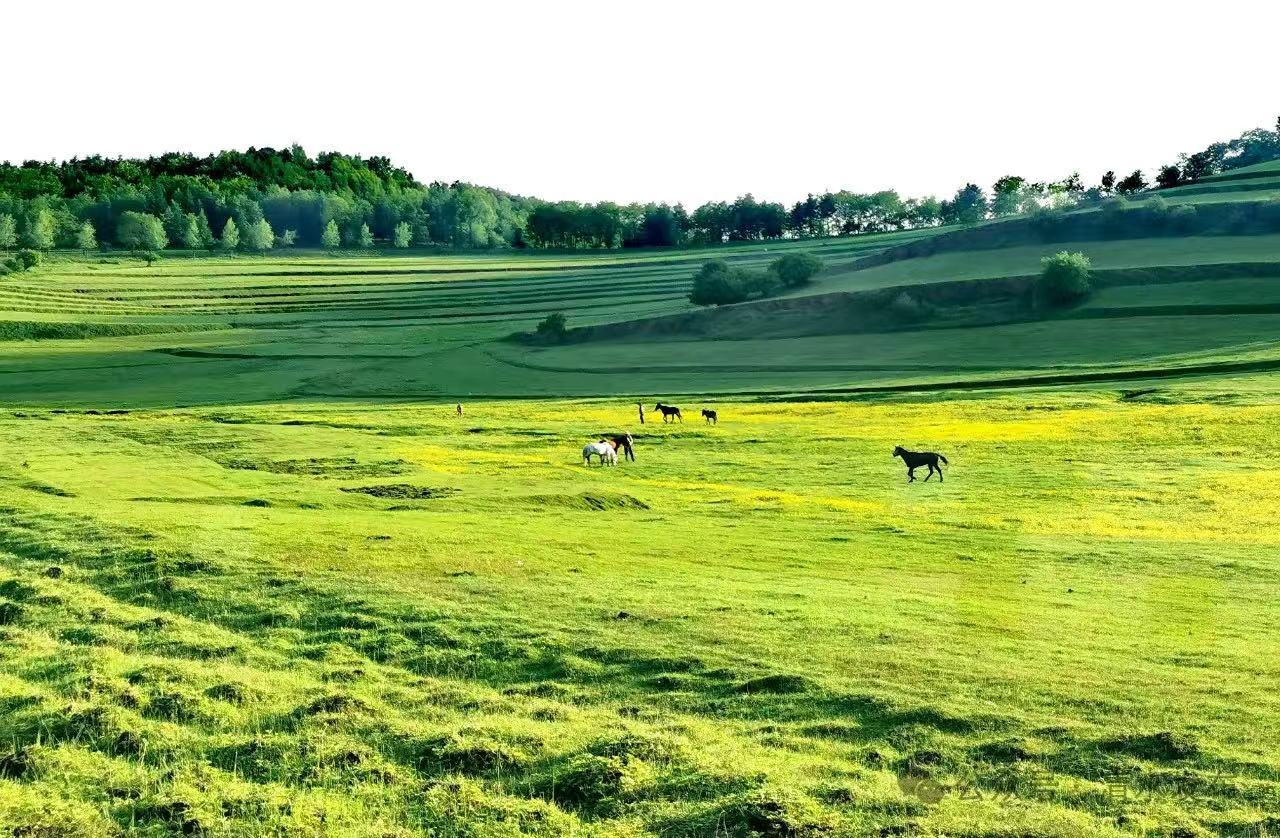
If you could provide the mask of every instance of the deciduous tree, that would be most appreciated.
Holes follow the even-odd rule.
[[[238,249],[240,242],[240,234],[234,219],[228,218],[222,232],[220,243],[222,249],[229,252]]]
[[[340,247],[341,241],[339,229],[336,221],[331,219],[327,223],[324,228],[321,238],[321,243],[324,248],[333,249]]]
[[[146,213],[128,211],[122,214],[117,224],[116,241],[120,246],[133,250],[145,251],[160,250],[168,245],[167,235],[160,219],[153,215]]]
[[[0,250],[4,250],[13,249],[17,244],[17,227],[15,218],[9,214],[0,214]]]
[[[29,249],[37,251],[44,251],[52,249],[55,243],[56,222],[52,214],[48,210],[41,208],[28,215],[22,237],[23,244]]]
[[[92,224],[88,222],[84,222],[77,231],[75,240],[75,244],[78,249],[85,251],[95,249],[98,245],[95,229]]]

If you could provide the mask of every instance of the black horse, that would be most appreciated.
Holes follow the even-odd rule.
[[[634,452],[634,445],[632,436],[628,433],[621,434],[606,434],[601,437],[601,441],[608,442],[617,450],[621,451],[627,459],[634,462],[636,459]]]
[[[671,406],[660,402],[655,405],[655,410],[662,413],[664,422],[669,422],[673,416],[682,423],[682,415],[679,407]]]
[[[927,466],[929,471],[925,479],[926,483],[936,470],[941,483],[943,479],[943,473],[939,461],[944,464],[949,464],[945,456],[932,452],[917,452],[909,451],[898,445],[893,452],[893,457],[900,457],[908,469],[909,482],[915,482],[914,470],[919,467]]]
[[[702,409],[701,414],[704,419],[704,421],[713,424],[717,424],[718,420],[716,409]]]

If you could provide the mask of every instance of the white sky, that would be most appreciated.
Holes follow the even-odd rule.
[[[948,194],[969,179],[986,186],[1004,173],[1054,180],[1078,168],[1091,183],[1105,170],[1147,169],[1251,127],[1273,126],[1279,110],[1278,2],[1148,2],[1144,0],[982,0],[930,2],[758,2],[742,0],[543,2],[184,2],[21,0],[0,5],[0,159],[59,158],[91,154],[142,156],[176,149],[200,153],[252,145],[386,154],[424,181],[461,179],[552,199],[705,201],[752,194],[790,203],[812,190],[896,188],[907,195]]]

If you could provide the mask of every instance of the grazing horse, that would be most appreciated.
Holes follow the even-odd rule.
[[[617,453],[613,446],[605,442],[593,442],[585,446],[582,452],[584,465],[589,465],[591,456],[594,455],[598,457],[601,466],[606,465],[617,465]]]
[[[660,402],[655,405],[655,410],[662,413],[664,423],[669,421],[673,416],[682,423],[682,415],[679,407],[671,406]]]
[[[900,457],[908,469],[909,482],[915,482],[914,469],[920,467],[927,466],[929,471],[925,479],[926,483],[936,470],[941,483],[943,479],[943,473],[939,461],[944,464],[949,464],[945,456],[932,452],[913,452],[898,446],[893,451],[893,457]]]
[[[604,435],[601,441],[610,444],[616,451],[621,450],[626,459],[634,462],[636,459],[634,452],[634,442],[632,436],[628,433],[621,434],[608,434]]]
[[[713,424],[718,424],[718,418],[716,410],[712,409],[702,409],[701,414],[704,419],[704,421]]]

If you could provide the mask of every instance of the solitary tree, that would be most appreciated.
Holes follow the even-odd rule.
[[[1092,287],[1091,261],[1084,253],[1063,251],[1042,259],[1042,269],[1039,286],[1046,299],[1051,303],[1057,305],[1071,304],[1089,295]]]
[[[335,249],[339,247],[341,243],[339,230],[335,220],[330,219],[327,223],[323,231],[321,239],[321,243],[324,248],[331,249]]]
[[[549,315],[536,326],[535,334],[540,340],[551,343],[561,343],[568,333],[566,316],[560,312],[556,312]]]
[[[17,240],[17,231],[16,222],[13,216],[8,214],[0,214],[0,250],[6,250],[16,248]]]
[[[255,252],[263,252],[272,248],[275,240],[275,235],[269,223],[264,218],[246,225],[241,238],[241,242],[244,249]]]
[[[368,224],[362,224],[359,231],[358,243],[361,248],[373,248],[373,237]]]
[[[167,235],[160,219],[153,215],[136,212],[124,212],[118,222],[116,235],[117,243],[126,248],[142,251],[160,250],[168,245]]]
[[[98,246],[95,229],[92,224],[88,222],[84,222],[77,231],[75,241],[76,247],[82,251],[86,251],[94,249]]]
[[[822,270],[823,264],[821,260],[809,253],[802,252],[784,255],[771,263],[770,268],[786,288],[795,288],[807,284],[812,276]]]
[[[240,234],[234,219],[228,218],[222,232],[220,243],[223,250],[228,251],[233,251],[238,248],[240,241]]]
[[[277,242],[280,247],[291,247],[295,246],[297,239],[297,232],[292,229],[286,229],[280,237]]]
[[[410,225],[406,222],[402,221],[395,226],[393,236],[393,243],[396,248],[408,248],[412,240],[412,231]]]

